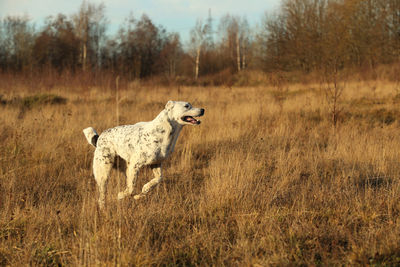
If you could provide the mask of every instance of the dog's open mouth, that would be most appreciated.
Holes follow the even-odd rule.
[[[182,116],[182,121],[192,124],[200,124],[201,122],[200,120],[196,120],[194,117],[190,116],[184,116],[183,118]]]

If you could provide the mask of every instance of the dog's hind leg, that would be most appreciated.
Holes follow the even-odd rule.
[[[134,199],[138,200],[139,199],[143,197],[155,186],[162,181],[163,177],[162,176],[161,164],[156,164],[151,166],[152,170],[153,170],[154,178],[144,185],[140,194],[134,196]]]
[[[113,166],[113,156],[108,150],[96,149],[94,156],[93,165],[93,170],[94,176],[98,186],[99,194],[99,198],[98,202],[101,209],[104,208],[105,202],[106,186],[109,175],[111,170]]]
[[[126,176],[127,180],[126,181],[126,189],[123,191],[118,193],[118,199],[120,200],[126,197],[127,196],[131,195],[134,189],[134,186],[136,182],[138,174],[139,168],[140,170],[141,165],[137,163],[133,164],[134,163],[129,163],[127,167]]]

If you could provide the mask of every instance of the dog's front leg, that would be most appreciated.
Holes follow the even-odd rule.
[[[123,191],[118,193],[118,200],[120,200],[126,197],[127,196],[131,195],[134,189],[134,186],[136,182],[138,174],[138,172],[141,166],[138,164],[134,164],[130,163],[132,164],[128,164],[126,174],[126,189]]]
[[[134,196],[134,199],[137,200],[143,197],[155,186],[163,180],[162,175],[161,164],[156,164],[151,166],[152,170],[154,174],[154,178],[144,185],[140,194]]]

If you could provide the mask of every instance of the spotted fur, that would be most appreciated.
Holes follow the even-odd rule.
[[[200,108],[193,108],[189,103],[180,101],[168,101],[165,107],[154,120],[147,122],[140,122],[133,125],[124,125],[111,128],[98,135],[94,128],[90,127],[83,130],[84,133],[89,143],[96,147],[94,154],[93,165],[93,173],[99,189],[99,206],[103,209],[105,202],[106,184],[111,170],[117,157],[122,158],[126,163],[126,171],[127,185],[126,189],[118,194],[118,199],[122,199],[132,194],[138,173],[139,169],[149,164],[154,174],[154,178],[144,185],[140,194],[134,196],[134,199],[139,199],[144,196],[156,185],[162,181],[162,177],[161,164],[174,150],[177,139],[181,130],[184,125],[197,125],[201,123],[193,117],[198,117],[204,115],[204,109]]]

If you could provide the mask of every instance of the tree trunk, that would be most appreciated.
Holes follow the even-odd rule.
[[[237,60],[237,64],[238,72],[242,71],[241,70],[241,67],[240,52],[239,34],[237,32],[236,37],[236,46]]]
[[[242,58],[242,69],[243,71],[246,67],[246,52],[245,41],[242,48],[242,55],[243,53]]]
[[[195,66],[195,80],[197,80],[198,79],[199,69],[200,54],[201,50],[201,45],[199,45],[197,49],[196,57]]]
[[[84,41],[83,46],[82,62],[82,67],[83,71],[86,71],[86,63],[87,51],[87,47],[85,42]]]
[[[238,72],[240,72],[240,46],[239,39],[239,35],[237,32],[236,37],[236,59],[238,67]]]

